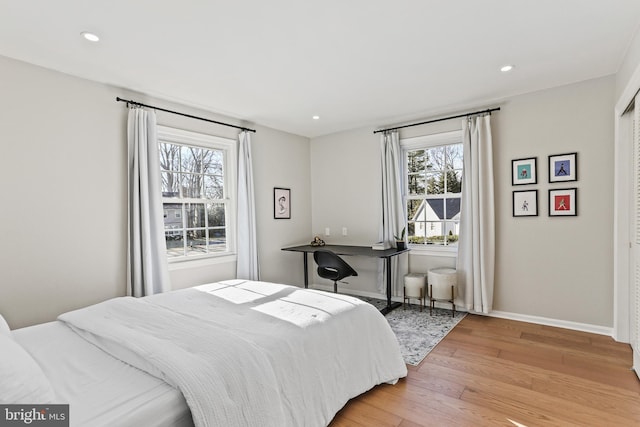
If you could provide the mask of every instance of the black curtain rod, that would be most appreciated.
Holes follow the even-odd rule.
[[[208,122],[213,123],[220,125],[231,127],[245,131],[256,132],[256,130],[248,128],[222,122],[187,114],[174,111],[154,106],[144,104],[136,101],[124,99],[117,97],[115,101],[121,102],[125,102],[129,105],[141,106],[174,114],[190,118]]]
[[[478,114],[489,113],[489,114],[494,111],[499,111],[501,107],[492,108],[480,111],[473,112],[452,116],[430,120],[417,123],[400,126],[379,130],[374,131],[373,134],[384,132],[396,130],[404,128],[416,126],[448,120],[458,118],[466,117]]]

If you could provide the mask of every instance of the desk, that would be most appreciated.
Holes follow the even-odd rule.
[[[393,248],[382,250],[373,250],[371,247],[365,246],[330,245],[320,246],[302,245],[283,248],[281,249],[285,251],[303,252],[304,278],[304,282],[305,288],[308,288],[308,265],[307,254],[312,253],[318,250],[326,250],[331,251],[339,255],[354,256],[361,256],[379,258],[385,259],[386,275],[386,284],[387,306],[380,310],[382,314],[386,314],[392,310],[402,305],[400,302],[391,302],[392,293],[391,288],[391,258],[398,255],[409,251],[409,249],[404,249],[400,250]]]

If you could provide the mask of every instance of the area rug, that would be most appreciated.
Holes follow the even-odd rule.
[[[406,363],[414,366],[418,365],[437,344],[465,317],[466,313],[457,311],[454,318],[451,314],[451,310],[437,308],[433,309],[433,315],[429,315],[428,307],[420,311],[419,306],[412,304],[411,306],[399,307],[389,313],[385,316],[396,336],[400,345],[401,353]],[[360,296],[357,297],[379,308],[386,306],[386,301]]]

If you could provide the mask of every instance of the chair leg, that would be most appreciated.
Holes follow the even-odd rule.
[[[337,281],[334,281],[334,293],[337,293]]]
[[[452,311],[452,317],[455,317],[455,298],[454,300],[455,294],[454,287],[452,284],[451,289],[451,293]]]
[[[432,291],[432,285],[429,285],[429,301],[430,315],[431,317],[434,303],[432,297],[433,292]]]
[[[403,287],[403,310],[406,310],[407,297],[406,296],[406,287]]]

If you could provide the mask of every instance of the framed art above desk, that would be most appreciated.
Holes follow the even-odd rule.
[[[392,293],[391,288],[392,283],[391,272],[391,258],[409,251],[409,249],[401,249],[391,248],[384,250],[375,250],[368,246],[332,245],[317,246],[305,245],[295,246],[282,248],[283,251],[301,252],[303,255],[304,277],[304,282],[305,288],[308,288],[308,259],[307,254],[312,253],[318,250],[327,250],[342,256],[360,256],[377,258],[381,258],[385,260],[386,277],[386,287],[387,305],[380,310],[382,314],[386,314],[396,308],[403,304],[399,302],[391,302]]]

